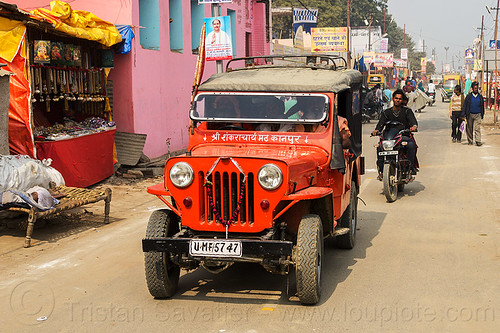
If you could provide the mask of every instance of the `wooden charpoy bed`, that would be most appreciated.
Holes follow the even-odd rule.
[[[109,219],[110,205],[112,193],[111,189],[107,188],[103,191],[83,188],[69,187],[63,185],[55,186],[51,183],[50,190],[54,193],[56,197],[61,196],[58,200],[61,201],[51,210],[41,211],[34,207],[29,208],[15,207],[8,208],[8,210],[13,211],[23,212],[28,214],[28,222],[24,247],[30,247],[31,243],[31,238],[33,231],[35,222],[40,218],[47,217],[68,210],[88,204],[97,202],[103,200],[105,201],[104,219],[104,223],[109,223]]]

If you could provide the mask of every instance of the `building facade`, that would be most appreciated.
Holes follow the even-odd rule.
[[[199,4],[197,0],[109,0],[105,1],[89,0],[75,0],[70,3],[73,10],[83,10],[91,12],[99,17],[116,25],[131,25],[135,34],[132,44],[131,52],[125,55],[115,54],[114,69],[110,71],[109,79],[113,81],[113,113],[118,131],[147,134],[144,152],[147,156],[152,157],[163,155],[169,150],[173,152],[185,149],[188,143],[188,115],[203,18],[212,16],[212,4]],[[221,4],[220,16],[230,16],[233,50],[233,57],[270,54],[270,0],[234,0],[230,3]],[[43,7],[49,8],[50,0],[21,0],[14,2],[18,7],[27,10]],[[216,61],[206,62],[203,80],[216,72]]]

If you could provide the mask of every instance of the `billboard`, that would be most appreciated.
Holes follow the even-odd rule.
[[[402,48],[401,51],[401,59],[403,60],[407,60],[408,58],[408,49],[406,48]]]
[[[395,67],[403,68],[407,68],[407,64],[406,60],[399,59],[395,58],[393,58],[394,66]]]
[[[388,51],[388,38],[382,38],[380,42],[380,52],[383,53],[387,53]]]
[[[308,32],[306,33],[311,33],[311,28],[316,27],[317,20],[318,14],[318,9],[314,9],[310,8],[306,9],[300,8],[293,8],[293,24],[294,34],[301,25],[303,27],[303,31]]]
[[[372,51],[377,52],[381,52],[382,36],[381,26],[373,26],[369,29],[368,27],[351,27],[350,41],[351,43],[351,51],[354,56],[361,56],[365,52]]]
[[[347,52],[347,27],[334,27],[330,28],[311,28],[311,52]]]
[[[376,67],[392,67],[394,66],[393,53],[386,53],[368,52],[364,52],[363,55],[365,63],[372,65]]]

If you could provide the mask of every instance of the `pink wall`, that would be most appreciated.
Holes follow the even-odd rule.
[[[131,54],[115,56],[115,66],[109,77],[114,83],[114,97],[113,114],[119,131],[148,134],[143,152],[150,157],[156,157],[167,153],[166,139],[170,138],[172,152],[185,149],[188,143],[189,105],[197,57],[191,53],[191,34],[190,1],[183,0],[183,30],[184,34],[183,45],[184,53],[171,52],[169,46],[168,1],[159,0],[160,22],[160,50],[147,50],[140,46],[138,0],[75,0],[67,2],[76,10],[85,10],[91,12],[101,18],[115,24],[128,24],[135,25],[134,31],[136,36],[133,40]],[[227,15],[227,8],[236,11],[237,57],[246,56],[245,43],[246,32],[251,34],[251,55],[269,54],[270,44],[266,41],[265,18],[265,4],[255,4],[256,0],[233,0],[232,4],[222,5],[222,15]],[[28,10],[41,7],[49,8],[50,0],[21,0],[15,2],[19,7]],[[217,71],[215,61],[206,63],[203,79],[207,79]],[[212,17],[211,5],[205,5],[205,17]]]
[[[131,55],[125,62],[129,62],[132,73],[132,104],[129,98],[118,98],[128,93],[127,86],[116,82],[130,80],[129,74],[121,69],[128,66],[115,59],[115,68],[111,75],[115,86],[114,93],[114,112],[118,130],[123,131],[132,131],[136,133],[144,133],[148,135],[144,149],[144,153],[150,157],[160,156],[167,152],[166,140],[170,138],[170,151],[184,150],[188,145],[189,105],[197,57],[191,54],[191,44],[190,1],[183,1],[183,11],[184,15],[183,24],[184,37],[183,44],[184,53],[171,52],[169,46],[169,25],[165,24],[168,11],[168,1],[160,1],[160,13],[165,13],[164,17],[160,17],[160,43],[161,47],[159,51],[142,49],[137,28]],[[253,4],[253,19],[247,17],[248,0],[237,0],[230,4],[222,6],[222,15],[227,15],[228,8],[236,11],[237,21],[237,56],[245,56],[245,33],[249,31],[252,35],[252,48],[254,55],[263,54],[269,54],[270,44],[266,42],[265,29],[265,4]],[[213,61],[206,63],[203,80],[207,79],[216,72],[216,65]],[[139,26],[138,1],[134,0],[132,19],[134,25]],[[205,14],[206,18],[212,16],[210,6],[206,5]]]

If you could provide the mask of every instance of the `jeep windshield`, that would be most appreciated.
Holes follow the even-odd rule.
[[[329,106],[327,96],[319,94],[262,94],[248,93],[244,94],[240,93],[200,93],[196,98],[192,108],[190,116],[192,120],[199,122],[218,122],[225,123],[229,122],[263,124],[292,124],[304,123],[308,124],[321,123],[327,119]]]

